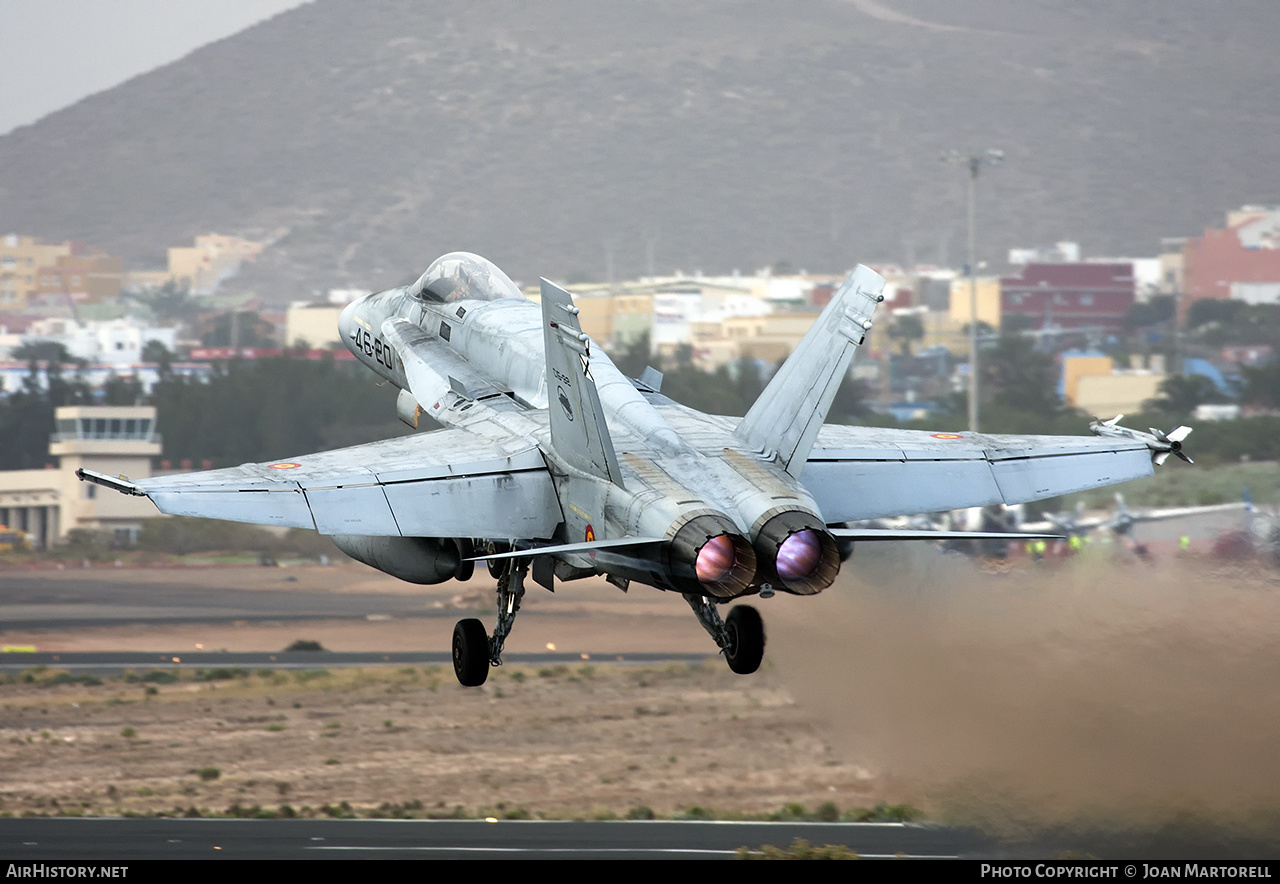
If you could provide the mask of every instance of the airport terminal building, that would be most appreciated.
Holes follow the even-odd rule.
[[[56,431],[49,442],[52,466],[45,469],[0,471],[0,525],[27,534],[33,548],[44,549],[62,540],[74,529],[110,531],[118,542],[127,543],[135,541],[143,521],[160,515],[149,499],[118,494],[77,479],[74,471],[83,467],[107,474],[139,479],[152,476],[152,459],[161,454],[161,440],[156,430],[156,409],[151,406],[73,406],[56,408]]]

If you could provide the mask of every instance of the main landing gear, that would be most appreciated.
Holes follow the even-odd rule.
[[[762,618],[754,607],[743,605],[734,606],[726,619],[721,619],[714,600],[707,597],[693,594],[684,594],[684,598],[694,611],[700,623],[721,649],[731,670],[739,674],[749,674],[757,671],[763,658],[765,638]]]
[[[478,619],[472,618],[459,621],[455,627],[453,638],[453,658],[455,674],[462,685],[467,687],[480,686],[486,682],[490,666],[501,666],[501,655],[506,638],[510,632],[524,594],[524,579],[528,569],[528,561],[524,559],[499,560],[503,566],[498,574],[497,598],[498,620],[492,638],[487,635],[483,623]],[[490,569],[495,571],[491,560]]]

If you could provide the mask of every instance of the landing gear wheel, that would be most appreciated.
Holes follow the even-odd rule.
[[[747,605],[739,605],[732,609],[724,622],[729,641],[724,650],[727,662],[732,671],[739,674],[748,674],[756,672],[763,658],[765,639],[763,621],[756,609]]]
[[[453,660],[456,677],[462,686],[469,687],[479,686],[485,683],[488,675],[490,662],[490,651],[489,640],[483,623],[475,618],[458,621],[453,634]]]
[[[510,563],[504,560],[487,559],[486,562],[487,568],[492,578],[497,579],[510,567]],[[510,544],[492,541],[486,543],[485,552],[490,555],[511,551],[509,550]]]

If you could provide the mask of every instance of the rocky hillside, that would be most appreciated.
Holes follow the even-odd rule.
[[[999,259],[1009,247],[1077,238],[1088,254],[1154,254],[1161,236],[1193,234],[1242,202],[1280,201],[1277,167],[1280,5],[1266,0],[1060,3],[1049,0],[814,0],[799,5],[757,0],[565,0],[531,3],[514,0],[316,0],[0,138],[0,229],[87,240],[123,254],[131,266],[162,266],[165,248],[206,230],[274,238],[269,254],[234,283],[285,301],[328,286],[385,286],[412,277],[443,251],[465,247],[493,258],[517,278],[596,279],[675,269],[721,272],[778,262],[835,271],[861,260],[958,260],[964,249],[964,172],[938,161],[942,149],[1004,148],[1008,161],[979,185],[979,233],[983,258]]]

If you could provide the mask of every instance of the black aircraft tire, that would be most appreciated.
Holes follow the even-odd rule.
[[[500,560],[488,559],[486,563],[490,576],[496,580],[502,576],[509,563],[505,560]],[[509,551],[509,544],[490,541],[486,546],[486,553],[491,554],[505,552]]]
[[[475,562],[466,560],[475,554],[472,542],[466,539],[454,539],[454,544],[459,556],[459,563],[455,573],[455,579],[459,581],[467,581],[473,576],[475,569]]]
[[[453,635],[453,660],[456,677],[462,686],[468,687],[480,686],[486,682],[489,671],[489,641],[484,625],[480,620],[473,618],[459,621],[455,627]]]
[[[755,608],[747,605],[738,605],[731,610],[725,622],[730,641],[725,650],[726,659],[732,671],[739,674],[750,674],[756,672],[762,661],[765,644],[765,636],[762,618]]]

